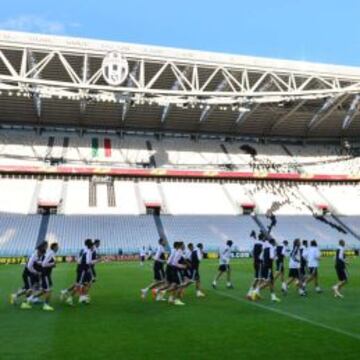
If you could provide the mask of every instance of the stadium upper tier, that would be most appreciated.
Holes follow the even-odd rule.
[[[189,137],[164,137],[127,135],[121,137],[111,134],[85,134],[80,136],[75,133],[48,132],[38,135],[34,132],[26,131],[2,130],[0,134],[0,166],[35,166],[56,165],[76,167],[92,166],[106,168],[140,168],[214,170],[249,172],[258,172],[265,171],[277,173],[360,175],[360,164],[359,147],[348,148],[332,145],[295,145],[238,141],[224,141],[213,139],[196,139]]]

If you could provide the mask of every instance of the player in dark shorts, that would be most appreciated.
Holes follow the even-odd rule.
[[[149,291],[153,289],[153,296],[156,297],[158,292],[158,288],[162,286],[166,283],[166,278],[165,274],[164,265],[166,262],[166,250],[165,248],[167,244],[166,240],[161,237],[158,241],[158,247],[153,258],[154,261],[153,266],[153,282],[149,285],[141,290],[141,298],[145,299]]]
[[[95,283],[97,279],[97,276],[95,266],[99,261],[100,259],[99,254],[99,250],[101,243],[102,242],[98,239],[95,239],[93,245],[92,258],[93,262],[90,267],[92,276],[92,283]]]
[[[260,298],[260,291],[268,287],[270,291],[271,301],[276,302],[280,302],[280,299],[276,296],[274,288],[273,265],[275,258],[275,249],[276,243],[274,239],[270,239],[266,237],[264,242],[263,247],[261,258],[262,259],[261,278],[260,284],[257,287],[252,294],[252,300],[254,301]]]
[[[293,243],[293,247],[290,253],[289,260],[289,274],[288,279],[286,283],[286,285],[283,289],[283,293],[286,294],[288,290],[288,287],[294,282],[295,282],[299,293],[299,295],[303,296],[307,295],[303,287],[303,284],[301,280],[300,267],[301,267],[300,244],[300,239],[295,239]]]
[[[201,287],[200,266],[202,260],[204,256],[203,248],[203,244],[202,243],[198,243],[195,250],[194,248],[192,251],[191,256],[192,278],[193,281],[195,281],[196,291],[196,296],[199,297],[204,297],[205,295]]]
[[[212,283],[212,286],[215,290],[217,287],[217,282],[223,274],[226,274],[227,284],[226,282],[226,287],[229,289],[234,289],[233,285],[231,281],[231,271],[230,264],[231,254],[233,242],[232,240],[228,240],[225,247],[221,248],[219,252],[219,263],[218,272]]]
[[[307,240],[303,240],[302,242],[302,246],[300,248],[300,281],[301,281],[303,285],[307,283],[306,282],[308,271],[308,242]]]
[[[77,261],[76,276],[76,280],[74,284],[67,289],[61,290],[60,298],[63,302],[64,299],[68,305],[73,306],[73,297],[79,295],[79,303],[89,303],[89,299],[87,295],[88,290],[91,283],[92,279],[91,265],[93,265],[92,254],[94,247],[93,241],[90,239],[86,239],[84,243],[84,248],[80,252]]]
[[[176,243],[176,249],[173,256],[170,257],[170,261],[169,265],[171,270],[169,274],[168,280],[171,284],[168,290],[170,295],[168,301],[170,303],[177,305],[181,305],[179,306],[185,305],[181,299],[184,286],[184,271],[187,267],[184,256],[185,244],[181,241]]]
[[[21,309],[27,310],[32,308],[32,300],[34,296],[39,292],[40,284],[40,277],[42,269],[42,262],[44,258],[48,246],[48,242],[44,242],[38,245],[34,253],[31,255],[26,264],[22,274],[23,283],[24,283],[23,287],[14,294],[10,294],[10,304],[16,305],[21,298],[25,296],[26,300],[21,303]]]
[[[170,294],[169,298],[169,302],[174,302],[174,295],[176,291],[179,287],[181,281],[179,281],[179,275],[177,271],[177,268],[174,263],[179,261],[179,256],[183,256],[180,252],[182,246],[181,242],[175,241],[170,253],[170,255],[166,261],[165,277],[166,281],[164,285],[158,288],[157,291],[156,301],[165,301],[165,296],[168,292]]]
[[[317,293],[321,293],[322,291],[319,285],[319,278],[318,274],[319,262],[321,257],[321,253],[319,249],[315,240],[310,241],[310,248],[309,246],[307,258],[308,262],[309,275],[306,281],[306,285],[307,284],[314,282],[315,286],[315,290]]]
[[[252,300],[252,294],[259,284],[261,280],[261,268],[262,262],[261,257],[263,245],[264,235],[261,231],[258,235],[257,239],[255,231],[251,231],[250,237],[254,238],[254,243],[252,251],[253,264],[254,272],[254,279],[248,292],[246,296],[247,299]]]
[[[144,266],[146,258],[146,254],[147,254],[145,246],[144,246],[140,248],[139,254],[140,262],[140,266]]]
[[[335,297],[341,298],[345,297],[340,293],[341,288],[347,284],[348,282],[347,264],[346,260],[345,249],[345,241],[340,239],[339,244],[339,245],[336,251],[335,262],[335,268],[339,282],[332,287],[334,294]]]
[[[180,286],[183,290],[191,284],[195,284],[196,288],[196,297],[203,297],[206,295],[201,291],[200,275],[199,266],[200,268],[200,263],[203,257],[203,246],[200,242],[195,249],[193,244],[189,242],[188,248],[184,256],[185,261],[181,262],[187,266],[182,272],[184,280],[182,285]]]
[[[42,292],[39,296],[44,295],[44,300],[43,311],[54,311],[54,308],[50,304],[53,283],[52,280],[52,272],[56,265],[56,261],[55,257],[59,247],[57,243],[52,243],[50,249],[46,253],[44,259],[42,263],[41,282],[41,286]]]
[[[288,245],[288,241],[284,240],[282,244],[278,244],[276,247],[275,252],[276,257],[275,264],[275,274],[274,281],[276,281],[279,277],[282,285],[282,290],[283,292],[286,287],[285,278],[285,260],[287,253]]]

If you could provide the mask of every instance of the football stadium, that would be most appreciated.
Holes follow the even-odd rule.
[[[1,340],[0,359],[232,359],[238,356],[244,359],[358,359],[360,351],[360,262],[360,67],[355,67],[235,55],[108,41],[0,30],[0,301]]]

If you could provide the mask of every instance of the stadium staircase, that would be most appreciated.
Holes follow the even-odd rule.
[[[41,187],[41,181],[37,180],[36,183],[34,191],[32,198],[30,207],[29,211],[30,215],[32,213],[36,213],[37,211],[38,203],[38,199]]]
[[[290,156],[293,160],[294,162],[294,166],[295,170],[299,173],[303,173],[304,171],[304,170],[301,165],[297,162],[296,158],[285,144],[281,144],[282,149],[284,150],[286,154]]]
[[[346,224],[337,216],[333,214],[331,214],[331,217],[344,229],[349,233],[355,237],[356,239],[360,241],[360,234],[354,231],[351,227]]]
[[[108,206],[111,207],[116,207],[116,201],[115,194],[115,190],[113,181],[109,182],[107,184],[108,204]]]
[[[51,158],[51,154],[54,146],[55,140],[54,136],[50,136],[48,139],[48,142],[46,152],[45,159],[47,159]]]
[[[236,213],[240,215],[240,209],[238,205],[231,195],[227,188],[221,182],[221,187],[226,197],[233,207],[235,212]]]
[[[155,224],[159,237],[159,238],[163,238],[163,239],[167,240],[167,239],[164,227],[162,223],[161,218],[159,215],[155,215],[154,213],[153,217]]]
[[[69,137],[64,137],[63,142],[63,146],[62,150],[61,157],[63,160],[63,162],[66,158],[69,146]]]
[[[315,219],[324,223],[333,228],[339,232],[343,234],[347,234],[347,233],[346,229],[342,228],[344,227],[339,225],[340,224],[335,223],[330,220],[325,216],[320,216],[314,215],[314,217]]]
[[[161,208],[162,213],[168,213],[169,209],[166,197],[162,186],[160,182],[157,185],[157,186],[161,201],[161,205],[162,209]]]
[[[136,201],[138,205],[139,212],[141,213],[145,213],[146,211],[139,186],[138,180],[135,180],[134,185],[135,195],[136,197]]]
[[[155,158],[156,157],[152,154],[149,158],[149,164],[151,168],[156,168],[157,166]],[[149,153],[152,153],[153,152],[153,148],[151,143],[148,139],[146,142],[147,151],[148,149]]]
[[[268,231],[267,230],[267,229],[260,219],[255,213],[253,216],[252,214],[252,218],[257,225],[258,225],[259,229],[263,231],[264,232]]]
[[[225,145],[224,144],[220,144],[220,147],[222,151],[226,156],[227,160],[227,164],[225,164],[225,167],[229,170],[234,170],[235,168],[234,164],[232,162],[231,158],[227,149]]]
[[[330,226],[341,229],[340,232],[347,234],[348,233],[355,237],[358,240],[360,240],[360,234],[351,229],[351,228],[342,221],[339,217],[332,213],[331,214],[331,218],[336,222],[334,223],[331,222]],[[326,203],[330,205],[330,207],[336,210],[336,207],[324,194],[319,191],[320,196],[326,201]]]
[[[36,246],[37,246],[47,239],[47,234],[50,218],[51,215],[47,214],[43,214],[41,217],[41,221],[38,234],[37,237]]]
[[[69,183],[67,179],[65,179],[62,183],[60,198],[61,199],[58,208],[58,213],[63,213],[64,211],[64,206],[67,200],[68,185]]]
[[[90,181],[89,184],[89,207],[96,207],[97,205],[97,199],[96,184],[92,181]]]

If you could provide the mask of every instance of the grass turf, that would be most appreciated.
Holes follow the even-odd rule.
[[[57,359],[207,359],[278,359],[358,359],[360,351],[360,282],[359,259],[352,259],[350,283],[344,290],[345,298],[341,300],[334,299],[329,289],[336,279],[332,259],[323,259],[320,272],[324,294],[315,294],[311,289],[307,298],[300,298],[293,288],[281,304],[272,304],[269,300],[268,292],[264,292],[264,299],[257,305],[243,299],[253,275],[250,260],[238,260],[232,262],[234,290],[226,290],[223,282],[219,284],[219,290],[212,290],[210,284],[218,266],[216,261],[203,261],[201,272],[207,297],[203,299],[194,298],[194,288],[188,288],[185,297],[186,306],[181,308],[162,303],[154,303],[150,298],[142,302],[139,291],[152,278],[151,261],[141,268],[138,263],[116,263],[98,264],[97,271],[99,280],[92,291],[92,305],[70,308],[58,301],[58,291],[72,283],[75,275],[75,265],[59,265],[54,271],[55,294],[53,305],[57,308],[54,313],[43,312],[39,306],[27,311],[8,305],[7,296],[20,285],[22,267],[13,265],[0,267],[0,337],[1,341],[0,360]]]

